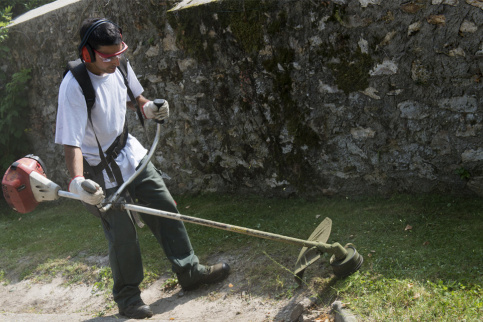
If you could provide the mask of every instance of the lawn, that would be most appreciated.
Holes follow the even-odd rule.
[[[364,321],[483,321],[483,236],[483,199],[476,198],[430,195],[396,195],[390,198],[374,197],[353,197],[321,198],[316,200],[263,198],[259,196],[239,196],[210,194],[198,196],[176,196],[179,208],[182,214],[302,239],[306,239],[326,216],[332,219],[332,232],[328,242],[353,243],[365,260],[360,271],[344,279],[336,279],[331,272],[327,254],[306,270],[303,286],[320,299],[319,305],[327,305],[335,299],[339,299]],[[0,245],[0,276],[4,284],[25,278],[50,278],[56,274],[62,274],[73,282],[96,283],[108,291],[110,283],[109,269],[92,266],[85,260],[90,256],[106,256],[107,246],[99,220],[86,212],[77,201],[67,200],[42,204],[33,213],[21,214],[13,212],[2,199],[0,203]],[[246,263],[254,263],[246,268],[248,291],[278,297],[291,297],[297,286],[291,274],[300,249],[295,246],[186,223],[194,249],[202,260],[225,254],[243,256]],[[139,234],[146,274],[145,285],[170,272],[169,265],[148,229],[140,229]]]

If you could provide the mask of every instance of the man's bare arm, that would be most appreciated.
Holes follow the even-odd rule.
[[[83,176],[83,157],[81,149],[79,147],[67,145],[64,145],[64,150],[66,165],[70,175],[72,179],[73,178],[77,176]]]
[[[92,205],[96,205],[100,203],[105,197],[103,190],[99,185],[91,180],[86,180],[92,183],[97,191],[94,193],[86,191],[83,187],[82,184],[86,181],[83,175],[83,157],[82,152],[80,148],[75,146],[64,145],[64,149],[66,164],[72,179],[69,183],[68,190],[72,193],[79,195],[81,201],[88,204]]]
[[[142,107],[145,103],[149,101],[149,100],[144,97],[145,96],[139,95],[136,99],[137,102],[140,107]],[[135,111],[136,110],[135,106],[133,102],[126,102],[126,106],[130,109]]]

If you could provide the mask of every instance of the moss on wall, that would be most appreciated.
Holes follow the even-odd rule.
[[[279,100],[269,104],[275,122],[282,126],[286,124],[290,134],[294,136],[296,145],[299,146],[305,145],[310,147],[318,146],[320,137],[307,125],[306,118],[306,113],[301,106],[299,106],[292,96],[292,90],[293,80],[291,75],[292,71],[291,63],[293,63],[295,58],[295,53],[293,49],[283,47],[273,49],[275,53],[272,58],[263,61],[262,64],[266,70],[274,75],[274,82],[273,87],[274,93],[278,94]]]
[[[219,1],[201,6],[168,13],[167,18],[170,25],[176,30],[177,36],[177,44],[190,55],[198,59],[205,61],[214,61],[213,45],[215,41],[208,33],[202,33],[199,28],[202,25],[218,34],[222,34],[230,30],[237,44],[248,54],[255,54],[264,46],[263,41],[264,27],[267,20],[266,12],[276,4],[272,1],[246,0],[232,0],[228,1]]]
[[[201,32],[200,27],[202,24],[211,26],[214,24],[214,20],[209,9],[209,5],[167,13],[167,19],[169,24],[176,32],[176,44],[189,55],[203,62],[209,61],[213,61],[213,47],[214,39],[205,33]]]
[[[328,64],[328,65],[333,71],[336,78],[336,85],[346,94],[357,91],[366,89],[369,85],[369,72],[374,63],[370,55],[362,53],[358,49],[356,52],[345,55],[339,55],[340,62]]]
[[[267,18],[265,14],[269,8],[263,1],[255,0],[247,0],[242,2],[244,3],[240,11],[240,6],[241,2],[233,1],[223,1],[228,5],[224,9],[229,11],[229,14],[223,15],[222,25],[226,26],[230,26],[234,36],[245,52],[250,54],[256,52],[262,48],[263,44],[263,27],[265,24]]]
[[[339,34],[333,43],[325,42],[319,46],[317,53],[322,60],[326,63],[326,66],[330,68],[333,73],[337,87],[346,94],[366,89],[369,85],[369,80],[370,76],[369,72],[374,65],[374,59],[368,54],[362,53],[359,47],[353,48],[354,44],[349,35]]]

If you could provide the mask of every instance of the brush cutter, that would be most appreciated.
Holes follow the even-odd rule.
[[[323,253],[331,254],[330,263],[336,277],[346,277],[359,270],[363,262],[363,257],[358,253],[353,245],[348,244],[344,247],[338,243],[326,244],[331,231],[332,222],[329,218],[325,218],[314,231],[307,240],[298,239],[252,229],[169,212],[117,201],[124,188],[146,167],[154,152],[160,136],[160,124],[158,124],[155,139],[146,159],[133,176],[120,187],[117,192],[109,197],[98,207],[103,213],[115,204],[124,210],[138,212],[196,224],[247,235],[290,244],[302,247],[295,266],[296,281],[300,282],[306,268],[320,258]],[[9,168],[2,179],[2,188],[6,201],[16,212],[25,213],[33,211],[40,202],[55,200],[62,197],[80,200],[78,195],[62,190],[60,186],[48,179],[45,171],[45,167],[38,156],[29,155],[14,162]],[[87,192],[95,192],[96,188],[85,180],[83,187]]]

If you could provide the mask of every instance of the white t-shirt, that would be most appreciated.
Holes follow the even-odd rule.
[[[55,139],[55,143],[80,147],[84,157],[89,164],[94,166],[100,163],[99,149],[96,140],[96,134],[104,153],[123,131],[126,112],[126,102],[130,101],[122,75],[117,68],[116,73],[99,76],[88,71],[97,98],[90,114],[95,128],[95,135],[90,120],[89,122],[85,99],[80,86],[70,71],[65,76],[60,86],[59,92]],[[119,166],[125,182],[132,175],[147,151],[136,138],[129,134],[126,145],[115,160]],[[128,77],[129,85],[135,98],[142,94],[143,89],[128,62]],[[112,188],[118,185],[115,181],[111,183],[104,169],[104,177],[107,188]]]

